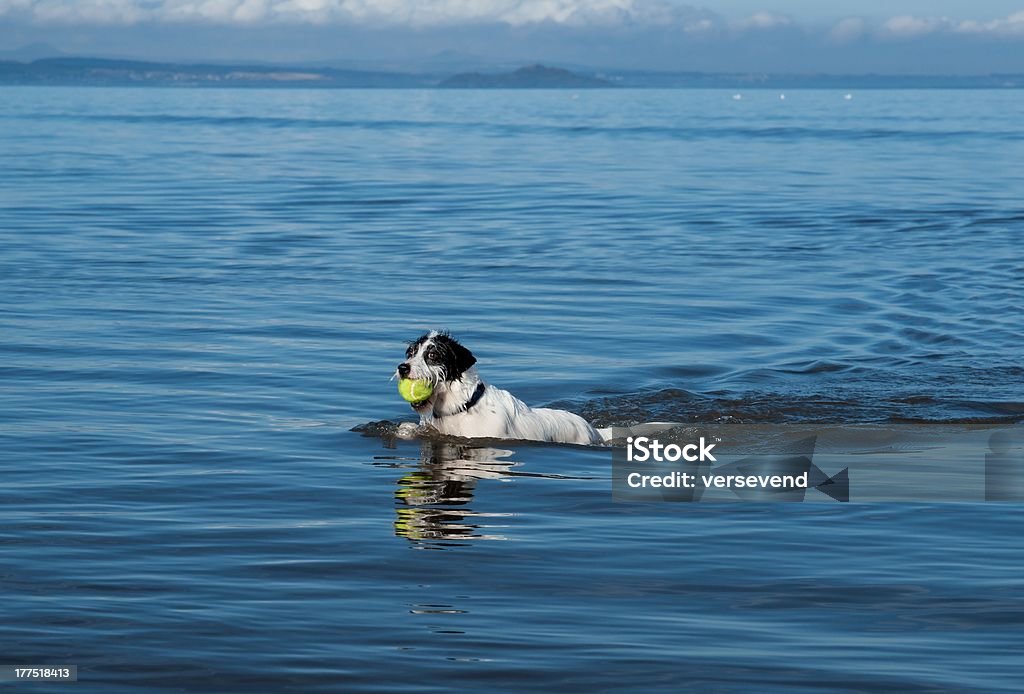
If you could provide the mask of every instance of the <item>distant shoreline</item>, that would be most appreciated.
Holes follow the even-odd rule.
[[[736,89],[1024,89],[1024,74],[954,75],[855,75],[617,71],[573,71],[540,65],[527,66],[511,72],[435,73],[414,73],[271,65],[236,65],[168,63],[71,57],[41,59],[30,62],[0,61],[0,85],[47,86],[130,86],[246,88],[309,88],[332,89],[361,88],[414,89],[575,89],[663,88],[672,89],[713,88]]]

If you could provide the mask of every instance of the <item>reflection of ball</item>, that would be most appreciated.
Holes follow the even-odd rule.
[[[432,386],[431,382],[425,379],[400,379],[398,386],[400,395],[407,401],[414,404],[424,401],[432,395]]]

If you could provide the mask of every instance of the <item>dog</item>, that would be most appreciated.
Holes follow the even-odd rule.
[[[476,357],[448,333],[432,331],[409,343],[404,360],[395,371],[397,378],[427,379],[433,386],[432,394],[425,400],[411,406],[419,414],[421,425],[431,427],[441,434],[470,438],[512,439],[587,445],[605,445],[611,438],[611,428],[597,429],[579,415],[563,410],[530,407],[507,391],[484,382],[476,371]]]

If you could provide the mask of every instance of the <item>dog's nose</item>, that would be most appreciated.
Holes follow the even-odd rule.
[[[408,363],[403,363],[398,366],[398,373],[401,378],[406,378],[410,375],[411,368]]]

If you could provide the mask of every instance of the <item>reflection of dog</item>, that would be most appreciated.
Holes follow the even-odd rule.
[[[475,513],[469,506],[473,503],[477,483],[482,480],[502,480],[510,478],[512,468],[516,463],[508,459],[512,451],[486,447],[475,447],[425,440],[421,445],[420,466],[399,479],[395,495],[398,502],[394,526],[396,534],[414,541],[442,541],[478,539],[506,539],[492,531],[500,526],[493,526],[491,518],[503,514]]]
[[[421,424],[431,426],[442,434],[474,438],[503,438],[581,444],[602,444],[611,437],[610,429],[596,429],[581,417],[568,411],[542,408],[531,408],[508,392],[483,382],[474,367],[476,360],[472,353],[447,334],[432,331],[409,344],[405,361],[398,366],[397,375],[402,378],[427,379],[433,384],[433,393],[428,399],[412,407],[421,417]]]

